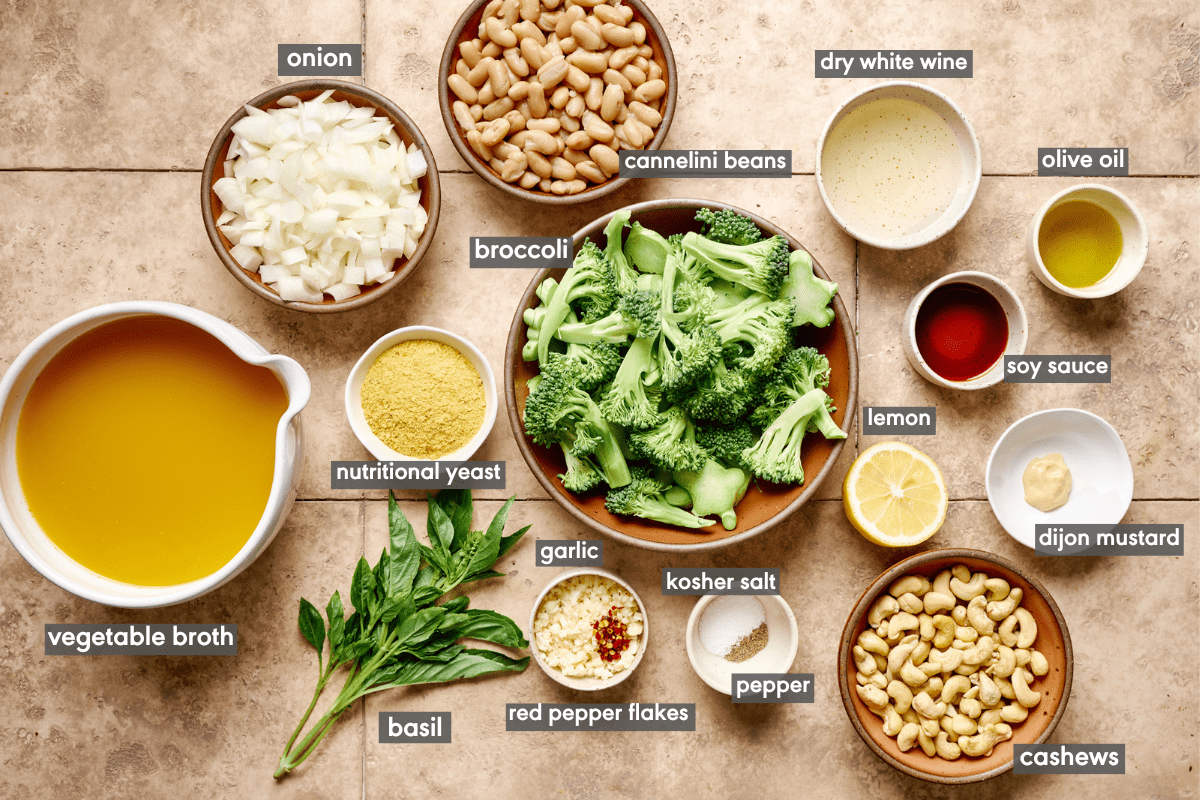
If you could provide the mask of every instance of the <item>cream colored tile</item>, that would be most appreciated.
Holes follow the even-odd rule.
[[[942,240],[917,250],[900,252],[860,248],[862,405],[938,407],[938,436],[910,438],[911,444],[929,453],[943,469],[953,498],[984,498],[984,469],[993,444],[1012,422],[1035,411],[1059,407],[1080,407],[1106,418],[1121,435],[1134,467],[1135,498],[1196,498],[1200,472],[1197,463],[1200,424],[1194,399],[1197,395],[1197,266],[1190,253],[1199,234],[1195,212],[1200,195],[1193,180],[1117,179],[1106,182],[1129,196],[1146,217],[1151,242],[1148,262],[1134,283],[1114,296],[1094,301],[1071,299],[1048,290],[1034,276],[1025,259],[1026,228],[1033,215],[1052,194],[1076,182],[1070,179],[985,178],[976,201],[963,222]],[[1030,326],[1028,354],[1112,354],[1112,384],[1001,385],[975,392],[939,389],[916,374],[903,355],[901,339],[904,312],[912,296],[934,279],[962,269],[988,272],[1007,282],[1023,301]],[[884,439],[863,436],[864,447]]]
[[[123,4],[55,2],[15,3],[0,10],[0,37],[5,55],[0,71],[0,167],[143,169],[200,169],[217,130],[245,101],[286,80],[276,76],[278,43],[360,43],[362,13],[358,0],[336,0],[318,5],[292,0],[269,4],[180,0]]]
[[[0,612],[0,638],[5,652],[0,670],[9,689],[0,700],[0,747],[10,760],[0,784],[4,796],[123,798],[134,796],[277,797],[293,796],[355,798],[361,796],[361,717],[352,714],[324,741],[321,751],[282,784],[271,779],[282,749],[312,696],[316,677],[315,656],[296,628],[299,597],[317,598],[347,581],[361,549],[362,524],[360,503],[300,503],[270,548],[237,579],[203,598],[173,607],[141,611],[113,609],[74,597],[47,581],[26,564],[6,540],[0,546],[0,578],[7,590]],[[43,626],[48,623],[237,623],[239,655],[228,657],[43,656]]]

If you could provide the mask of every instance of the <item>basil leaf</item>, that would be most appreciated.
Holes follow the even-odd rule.
[[[459,638],[470,638],[516,648],[526,648],[530,643],[523,637],[523,632],[514,620],[502,614],[489,610],[478,609],[467,611],[459,616],[467,618],[454,629]]]
[[[464,595],[446,602],[441,606],[449,613],[457,613],[464,610],[469,606],[470,598]]]
[[[397,641],[404,644],[403,650],[407,650],[422,644],[437,632],[442,619],[446,613],[442,607],[434,606],[422,609],[411,615],[400,624],[397,629]]]
[[[437,493],[436,498],[439,504],[445,511],[452,524],[454,530],[453,547],[460,547],[462,542],[469,533],[473,514],[473,507],[471,491],[463,489],[458,490],[446,489]]]
[[[299,618],[298,622],[300,631],[304,637],[317,651],[320,659],[326,635],[326,630],[324,621],[320,613],[311,602],[303,598],[300,601]]]
[[[503,654],[487,650],[464,648],[454,659],[444,663],[424,661],[419,661],[405,665],[393,671],[385,685],[376,685],[373,690],[397,686],[444,682],[499,672],[522,672],[528,664],[530,658],[513,659]]]
[[[394,620],[402,621],[416,611],[411,594],[406,594],[399,597],[389,597],[381,604],[379,614],[381,622],[390,623]]]
[[[449,554],[455,538],[455,532],[452,522],[433,495],[428,495],[427,531],[430,544],[434,549]]]
[[[443,575],[451,575],[452,569],[449,554],[433,548],[418,543],[419,550],[426,562]],[[436,582],[436,576],[431,580]]]
[[[448,662],[455,658],[465,649],[462,645],[454,644],[450,644],[449,646],[443,645],[436,647],[431,647],[425,646],[414,652],[421,659],[426,661],[443,662]]]
[[[386,549],[381,552],[380,557],[373,569],[373,574],[376,586],[381,594],[386,597],[387,593],[387,578],[389,571],[389,562],[390,560],[388,551]]]
[[[416,607],[421,608],[435,602],[443,593],[441,590],[433,586],[419,588],[414,590],[411,596]]]
[[[489,531],[481,536],[477,547],[472,554],[470,560],[465,564],[464,577],[472,575],[478,572],[489,570],[498,558],[501,537],[499,531],[493,533],[490,527]]]
[[[527,525],[511,535],[501,539],[499,550],[497,558],[503,557],[521,539],[524,534],[530,530],[531,526]]]
[[[342,602],[339,594],[336,590],[328,602],[326,609],[326,614],[329,623],[328,628],[330,644],[331,661],[336,662],[341,661],[339,653],[343,644],[346,624]]]
[[[421,553],[412,526],[398,506],[393,493],[389,492],[390,567],[386,584],[386,594],[396,596],[408,593],[411,589],[413,580],[417,573],[420,563]]]
[[[505,573],[498,572],[494,570],[486,570],[474,574],[464,579],[461,583],[467,583],[497,577],[504,577]]]
[[[362,617],[364,621],[371,616],[372,607],[375,602],[375,577],[364,556],[358,563],[351,582],[351,604]]]

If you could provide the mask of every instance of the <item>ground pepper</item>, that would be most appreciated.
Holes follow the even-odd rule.
[[[436,341],[417,339],[402,342],[390,348],[378,357],[369,369],[361,387],[361,404],[366,422],[375,435],[396,452],[417,459],[434,460],[460,449],[478,432],[484,421],[486,403],[481,376],[464,355],[451,346]]]
[[[745,661],[760,652],[766,645],[768,641],[768,629],[765,622],[759,625],[750,635],[744,638],[735,645],[725,657],[727,661],[738,663]]]

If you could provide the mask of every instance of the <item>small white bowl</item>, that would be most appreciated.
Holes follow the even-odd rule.
[[[1126,196],[1115,190],[1101,184],[1081,184],[1064,190],[1051,197],[1035,215],[1028,229],[1027,242],[1027,257],[1035,274],[1042,283],[1054,291],[1070,297],[1095,299],[1112,295],[1129,285],[1139,273],[1146,261],[1149,244],[1147,228],[1142,214]],[[1076,288],[1065,286],[1049,273],[1041,257],[1039,245],[1040,230],[1046,214],[1057,205],[1076,200],[1092,202],[1112,214],[1118,223],[1123,241],[1121,253],[1115,265],[1105,277],[1091,286]]]
[[[913,249],[937,240],[954,228],[966,213],[974,199],[981,181],[982,161],[978,140],[971,124],[960,108],[944,94],[928,86],[906,81],[891,81],[871,86],[857,93],[842,103],[828,121],[817,144],[815,174],[822,199],[834,220],[847,234],[866,244],[883,249],[896,250]],[[921,229],[898,237],[882,238],[866,234],[851,227],[839,213],[826,190],[822,172],[822,159],[827,137],[833,129],[847,114],[864,105],[882,99],[903,99],[915,101],[929,108],[945,120],[956,138],[962,158],[959,183],[951,200],[941,214],[931,220]]]
[[[566,687],[581,691],[598,691],[617,685],[629,677],[642,661],[648,642],[649,627],[647,609],[641,598],[631,585],[614,573],[605,569],[593,567],[577,567],[565,571],[556,576],[539,594],[534,603],[529,617],[528,636],[533,659],[552,680]],[[593,678],[576,678],[565,675],[558,669],[545,663],[537,646],[534,635],[534,624],[537,613],[550,590],[559,584],[571,578],[583,575],[593,575],[603,577],[619,585],[632,595],[641,613],[643,630],[638,642],[638,651],[629,667],[607,679]]]
[[[704,595],[695,605],[688,621],[685,639],[688,658],[697,675],[712,688],[727,695],[732,695],[732,675],[736,673],[788,673],[793,665],[799,646],[798,628],[793,612],[787,602],[779,595],[766,595],[756,596],[764,608],[768,633],[768,642],[760,652],[742,662],[732,662],[708,652],[701,642],[699,632],[700,621],[706,608],[720,595]]]
[[[995,385],[1003,380],[1003,355],[1024,355],[1028,334],[1028,323],[1023,305],[1013,290],[1002,281],[986,273],[965,271],[947,275],[929,284],[914,296],[905,313],[905,327],[902,342],[906,356],[913,367],[920,375],[936,385],[947,388],[963,390],[977,390]],[[934,289],[949,283],[965,283],[980,287],[997,299],[1005,313],[1008,324],[1008,341],[1002,355],[992,367],[981,375],[966,381],[951,381],[939,375],[930,368],[919,352],[916,336],[916,319],[921,305]]]
[[[361,402],[361,387],[368,371],[378,357],[391,347],[401,342],[415,339],[432,340],[455,348],[471,363],[482,378],[486,406],[484,420],[479,430],[462,448],[441,457],[436,461],[466,461],[472,457],[492,430],[497,415],[497,394],[494,374],[489,363],[480,350],[467,340],[446,330],[423,326],[411,326],[391,331],[372,344],[352,368],[347,380],[344,393],[346,414],[351,428],[364,447],[379,461],[416,461],[421,459],[399,453],[389,447],[372,432],[364,417]]]
[[[999,522],[1012,537],[1030,548],[1034,547],[1034,526],[1039,523],[1118,524],[1129,508],[1133,493],[1133,472],[1129,457],[1119,435],[1108,422],[1092,413],[1078,409],[1062,408],[1038,412],[1018,420],[1001,435],[988,460],[985,480],[989,502]],[[1072,486],[1067,503],[1051,512],[1042,512],[1024,501],[1023,475],[1029,461],[1060,452],[1071,474]]]

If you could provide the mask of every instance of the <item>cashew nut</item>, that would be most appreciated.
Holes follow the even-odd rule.
[[[889,638],[896,636],[899,633],[910,630],[916,630],[919,626],[919,622],[917,618],[914,614],[904,611],[900,611],[891,617],[889,623]]]
[[[1005,618],[998,629],[998,636],[1002,644],[1013,648],[1017,643],[1018,637],[1015,632],[1018,622],[1017,617],[1013,614]]]
[[[940,660],[941,672],[946,673],[953,672],[961,666],[963,661],[963,650],[949,649],[941,656]]]
[[[968,691],[971,687],[970,681],[966,676],[958,675],[954,675],[947,680],[944,685],[940,695],[941,701],[951,704],[959,703],[959,696]]]
[[[1018,703],[1010,703],[1001,710],[1001,717],[1005,722],[1012,723],[1019,723],[1024,721],[1028,715],[1028,709]]]
[[[933,614],[954,608],[956,604],[955,599],[952,595],[932,591],[923,596],[923,604],[925,612],[929,614]]]
[[[951,725],[952,731],[960,736],[969,736],[975,734],[978,728],[977,724],[975,720],[966,715],[959,715],[953,718]]]
[[[917,687],[925,683],[929,677],[919,668],[913,665],[911,660],[906,660],[900,670],[899,675],[902,681],[910,686]]]
[[[902,714],[910,712],[913,700],[913,694],[911,690],[904,682],[897,680],[893,680],[888,685],[886,690],[887,694],[894,702],[897,711]]]
[[[1011,726],[1003,722],[992,723],[998,738],[997,742],[1006,741],[1012,738],[1013,732]]]
[[[936,719],[945,715],[946,709],[946,704],[941,702],[935,703],[927,693],[922,692],[914,696],[912,707],[920,715],[928,719]]]
[[[997,677],[1006,678],[1011,676],[1017,665],[1017,656],[1013,649],[1002,644],[997,647],[998,658],[992,666],[992,676]]]
[[[919,596],[923,595],[929,591],[930,587],[929,581],[924,577],[917,575],[908,575],[899,579],[892,584],[889,590],[889,594],[894,597],[899,597],[907,592]]]
[[[990,725],[994,725],[1002,721],[1002,709],[996,708],[984,710],[978,720],[978,724],[981,728],[985,728]]]
[[[911,592],[907,592],[899,596],[898,601],[901,610],[913,614],[920,614],[924,609],[924,604],[921,598]]]
[[[1025,666],[1031,663],[1031,651],[1027,649],[1015,649],[1014,651],[1016,658],[1016,666]]]
[[[919,724],[907,723],[902,728],[897,738],[897,745],[902,752],[906,752],[911,749],[916,745],[921,728]]]
[[[884,711],[883,720],[883,730],[886,735],[893,737],[897,736],[904,726],[904,723],[894,706],[889,704]]]
[[[927,641],[919,641],[917,645],[910,655],[911,662],[916,666],[921,666],[925,661],[931,651],[931,644]]]
[[[960,641],[968,643],[972,643],[976,641],[980,634],[974,627],[960,625],[956,627],[955,638]]]
[[[1013,686],[1009,679],[997,676],[993,676],[995,683],[999,689],[1003,698],[1010,700],[1015,699],[1015,691]]]
[[[937,754],[936,747],[933,740],[922,727],[918,732],[917,737],[917,742],[926,755],[931,758]]]
[[[941,729],[938,720],[932,719],[920,718],[920,725],[928,737],[936,737]]]
[[[967,582],[956,577],[951,578],[950,586],[952,594],[961,600],[967,602],[985,593],[985,588],[984,584],[988,577],[983,573],[974,573]]]
[[[982,706],[977,698],[964,698],[959,705],[959,709],[962,714],[974,719],[978,719],[983,712]]]
[[[987,603],[986,610],[989,617],[994,621],[1000,621],[1012,614],[1023,598],[1023,591],[1019,588],[1014,588],[1003,598],[999,598]]]
[[[1049,666],[1048,661],[1044,655],[1036,650],[1032,650],[1029,665],[1030,671],[1036,676],[1043,676],[1047,674],[1049,670]]]
[[[1005,599],[1010,593],[1010,586],[1008,582],[1001,578],[990,578],[983,583],[988,594],[988,600],[995,601],[1000,601]]]
[[[993,726],[988,726],[975,736],[968,736],[960,738],[959,743],[962,752],[970,756],[981,756],[989,754],[999,738]]]
[[[888,655],[886,673],[889,678],[898,674],[902,665],[907,661],[909,656],[918,643],[918,638],[915,634],[906,637],[895,647],[891,651]]]
[[[943,570],[936,575],[932,583],[931,592],[937,593],[948,596],[952,595],[950,588],[950,583],[952,575],[951,570]]]
[[[856,690],[862,700],[872,712],[878,715],[882,715],[889,704],[889,699],[887,694],[883,690],[873,685],[855,687]]]
[[[858,638],[858,645],[868,652],[886,656],[890,649],[881,637],[872,630],[866,629]]]
[[[991,635],[994,631],[995,625],[994,621],[989,618],[985,610],[986,602],[982,595],[971,600],[967,608],[967,619],[971,627],[975,629],[980,635]]]
[[[951,611],[951,616],[957,625],[962,626],[966,624],[966,607],[961,605],[956,605]]]
[[[999,704],[1003,698],[1000,690],[996,683],[988,676],[984,673],[976,673],[980,679],[978,683],[980,690],[979,695],[979,699],[982,705],[986,707],[993,707]]]
[[[1028,610],[1018,607],[1014,613],[1018,621],[1019,628],[1019,632],[1017,640],[1017,646],[1021,648],[1030,648],[1036,638],[1037,632],[1037,626],[1035,620]]]
[[[888,681],[883,672],[878,671],[865,681],[860,681],[863,685],[870,684],[882,689],[885,689]],[[859,673],[860,676],[863,673]]]
[[[936,634],[936,630],[933,624],[933,617],[927,613],[922,613],[918,615],[919,627],[918,631],[921,640],[926,641],[932,640]]]
[[[968,582],[971,578],[971,572],[970,568],[962,564],[959,564],[952,567],[951,571],[952,579],[957,579],[961,582]]]
[[[880,598],[872,607],[868,615],[868,623],[873,627],[877,629],[884,619],[899,611],[899,606],[897,600],[889,595],[885,595]]]
[[[958,745],[949,741],[948,735],[943,731],[939,731],[936,741],[935,748],[937,755],[948,760],[955,760],[960,757],[962,751]]]
[[[871,653],[869,653],[860,646],[856,645],[852,651],[854,662],[859,671],[868,678],[877,671],[877,666]]]
[[[919,691],[925,691],[932,698],[940,695],[944,687],[944,683],[940,677],[935,676],[929,680],[929,682]]]
[[[1026,708],[1031,708],[1035,706],[1040,702],[1041,696],[1041,692],[1034,692],[1030,689],[1023,669],[1013,673],[1012,680],[1012,686],[1015,693],[1015,698],[1018,703]]]
[[[934,627],[937,632],[932,641],[933,647],[944,650],[949,647],[954,640],[957,626],[951,617],[939,614],[933,617],[933,623]]]

